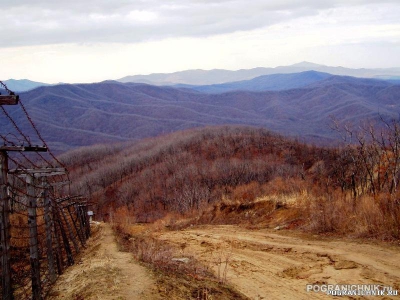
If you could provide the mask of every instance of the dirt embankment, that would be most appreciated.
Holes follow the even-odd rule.
[[[179,245],[182,249],[182,255],[189,254],[194,256],[205,264],[210,266],[221,279],[225,280],[251,299],[335,299],[322,293],[311,293],[306,291],[307,284],[377,284],[391,287],[400,292],[400,246],[385,246],[348,240],[340,240],[316,239],[289,232],[268,230],[249,230],[236,226],[204,226],[181,231],[174,231],[158,234],[158,238]],[[399,299],[400,295],[384,299]],[[350,299],[363,299],[363,297],[357,296]]]
[[[63,275],[61,275],[50,293],[48,299],[69,299],[73,300],[90,299],[105,299],[132,300],[163,299],[158,294],[153,275],[145,268],[134,261],[132,254],[119,251],[110,224],[99,224],[99,230],[89,241],[88,247],[84,252],[79,261],[74,265],[67,269]]]

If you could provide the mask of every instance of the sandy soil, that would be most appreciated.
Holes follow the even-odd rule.
[[[66,270],[64,274],[60,276],[47,299],[72,299],[76,300],[85,299],[108,299],[131,300],[161,299],[158,295],[154,280],[150,272],[145,268],[136,263],[130,253],[123,252],[119,251],[112,231],[109,224],[100,224],[99,232],[90,240],[87,248],[77,263]]]
[[[192,255],[215,272],[220,281],[227,283],[251,299],[345,299],[349,297],[337,297],[306,291],[307,284],[375,284],[391,287],[400,292],[400,246],[393,246],[358,241],[333,239],[314,237],[288,231],[264,230],[251,230],[236,226],[202,226],[185,230],[153,233],[157,238],[174,244],[181,250],[180,257],[184,258]],[[119,251],[109,224],[101,224],[99,231],[90,241],[80,260],[60,277],[50,293],[49,299],[134,299],[162,299],[153,274],[135,262],[131,254]],[[400,299],[400,296],[372,297],[378,299]],[[369,297],[355,296],[350,299],[372,299]]]
[[[400,292],[400,246],[386,246],[369,243],[361,243],[360,241],[319,239],[288,232],[269,230],[249,230],[235,226],[203,226],[181,231],[172,231],[159,234],[158,238],[178,245],[182,250],[182,255],[193,255],[214,270],[216,274],[222,281],[226,281],[251,299],[342,299],[348,297],[338,297],[328,296],[323,293],[310,293],[306,291],[306,284],[378,284],[392,287]],[[384,299],[400,299],[400,295],[396,297],[387,297]],[[363,299],[363,297],[357,296],[350,299]],[[372,297],[378,299],[383,297]]]

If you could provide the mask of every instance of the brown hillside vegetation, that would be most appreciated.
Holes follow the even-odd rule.
[[[97,205],[97,218],[111,218],[117,209],[130,211],[137,222],[152,222],[171,213],[184,214],[194,211],[199,211],[224,199],[230,199],[250,202],[263,195],[284,191],[288,193],[298,192],[304,188],[304,170],[310,168],[324,155],[330,156],[329,151],[303,145],[261,129],[234,127],[219,127],[181,132],[131,145],[101,146],[78,149],[63,156],[62,159],[70,168],[74,177],[80,176],[73,188],[79,193],[86,193]],[[282,182],[288,180],[281,187],[277,182]]]
[[[266,130],[246,127],[214,127],[186,131],[147,140],[134,144],[123,144],[82,148],[63,155],[61,159],[68,165],[74,178],[78,178],[72,188],[75,193],[86,194],[96,205],[96,219],[118,221],[129,223],[162,220],[162,224],[176,227],[203,223],[226,224],[240,223],[255,227],[281,226],[291,228],[300,228],[320,233],[328,232],[363,237],[372,237],[384,239],[398,239],[400,230],[400,212],[397,187],[399,179],[400,153],[397,124],[387,124],[388,130],[380,134],[378,140],[372,128],[363,135],[352,133],[348,128],[345,132],[357,136],[358,145],[351,145],[340,148],[320,148],[300,143],[272,133]],[[186,221],[177,221],[182,217],[186,217]]]
[[[398,190],[400,163],[400,127],[394,122],[385,124],[387,129],[379,132],[369,125],[357,133],[347,126],[342,130],[345,138],[351,137],[353,142],[338,148],[323,148],[304,144],[272,133],[263,129],[244,127],[213,127],[180,132],[131,144],[102,145],[74,150],[60,157],[71,169],[71,177],[79,179],[70,187],[75,193],[86,194],[92,201],[96,219],[112,222],[120,247],[150,269],[153,278],[152,289],[163,297],[174,299],[286,299],[332,298],[322,293],[310,293],[305,290],[307,284],[377,284],[400,290],[399,263],[400,211]],[[114,292],[124,295],[129,294],[128,287],[121,285]],[[93,290],[93,297],[99,293]]]

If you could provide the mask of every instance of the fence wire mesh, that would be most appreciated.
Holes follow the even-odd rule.
[[[88,204],[85,198],[70,195],[68,171],[49,149],[45,141],[20,100],[1,80],[0,85],[8,93],[11,105],[7,105],[7,96],[3,96],[0,108],[0,230],[1,236],[0,247],[1,265],[0,263],[1,282],[0,291],[3,299],[44,299],[59,275],[63,273],[65,268],[73,264],[77,254],[85,247],[86,241],[90,235],[90,226],[87,212]]]

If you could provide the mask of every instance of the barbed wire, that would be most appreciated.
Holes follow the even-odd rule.
[[[24,139],[28,144],[29,145],[31,145],[31,143],[30,139],[26,136],[18,126],[16,123],[7,112],[2,105],[1,108],[3,112],[12,124],[14,127],[18,132]]]
[[[3,88],[10,94],[8,95],[15,95],[15,93],[8,89],[7,85],[2,81],[0,81],[0,85],[4,87]]]
[[[24,113],[32,127],[43,144],[48,150],[49,153],[52,158],[61,166],[65,168],[65,165],[60,161],[57,158],[50,150],[46,142],[42,136],[41,135],[36,126],[29,115],[25,107],[21,101],[21,99],[19,102]]]
[[[49,155],[58,165],[58,166],[66,168],[64,164],[57,158],[48,146],[48,145],[38,129],[36,125],[27,111],[27,110],[21,99],[19,99],[18,104],[34,132],[44,147],[46,148]],[[33,146],[31,140],[27,135],[23,133],[23,131],[17,124],[17,123],[10,115],[2,105],[1,107],[2,111],[13,126],[23,139],[29,146]],[[3,86],[6,91],[11,95],[15,95],[15,93],[8,88],[4,82],[0,81],[0,85]],[[37,152],[37,154],[42,160],[46,162],[47,165],[54,167],[54,165],[49,161],[41,154]]]
[[[10,278],[10,286],[3,286],[6,281],[2,280],[0,292],[4,299],[35,299],[35,293],[39,293],[42,297],[46,295],[55,279],[68,266],[74,263],[74,259],[81,249],[85,247],[85,243],[90,234],[90,227],[87,214],[87,199],[80,197],[73,197],[69,195],[70,189],[58,188],[57,184],[71,181],[65,165],[50,151],[46,142],[21,101],[19,100],[18,105],[21,109],[33,132],[47,150],[47,156],[36,151],[30,152],[19,151],[17,147],[32,146],[32,138],[19,126],[20,119],[15,120],[12,113],[10,113],[1,105],[1,110],[8,124],[12,126],[13,132],[0,132],[0,140],[4,146],[16,147],[16,151],[9,152],[7,157],[9,164],[15,171],[10,170],[7,175],[6,181],[2,186],[7,192],[4,199],[0,202],[2,214],[0,214],[2,229],[10,234],[2,234],[0,255],[4,258],[9,256],[10,268],[1,267],[1,278]],[[39,170],[55,168],[57,166],[62,168],[67,172],[49,176],[45,174],[35,173],[35,169]],[[0,86],[4,88],[9,95],[16,95],[1,80]],[[38,262],[38,269],[32,262],[32,253],[36,253]],[[11,290],[13,296],[2,293],[7,290]],[[8,239],[9,247],[3,247]],[[86,208],[82,210],[77,205],[81,205]],[[34,280],[40,280],[38,291],[37,289],[38,283]],[[7,127],[2,125],[0,129]]]
[[[34,154],[27,155],[22,152],[17,152],[19,153],[13,156],[22,156],[22,159],[29,163],[29,165],[36,168],[40,165],[42,166],[47,166],[52,168],[57,167],[61,167],[65,169],[66,173],[63,177],[65,179],[59,179],[70,182],[69,172],[65,164],[56,157],[49,147],[46,141],[43,137],[38,128],[32,119],[27,110],[20,98],[18,104],[22,111],[31,128],[43,146],[46,150],[46,155],[39,152],[34,152]],[[24,133],[20,126],[18,126],[18,122],[14,120],[12,116],[7,111],[2,105],[1,109],[9,122],[16,131],[16,132],[20,137],[15,134],[11,132],[7,133],[6,135],[2,134],[0,136],[3,141],[4,145],[18,146],[22,146],[25,144],[32,147],[32,139],[28,135]],[[15,95],[15,93],[9,89],[4,82],[0,81],[1,86],[11,95]],[[7,137],[12,135],[13,140]],[[21,166],[22,161],[16,164]],[[68,192],[70,192],[70,186],[68,186]],[[16,157],[13,162],[15,163]],[[32,158],[28,158],[29,155]],[[50,156],[47,158],[45,157]]]

